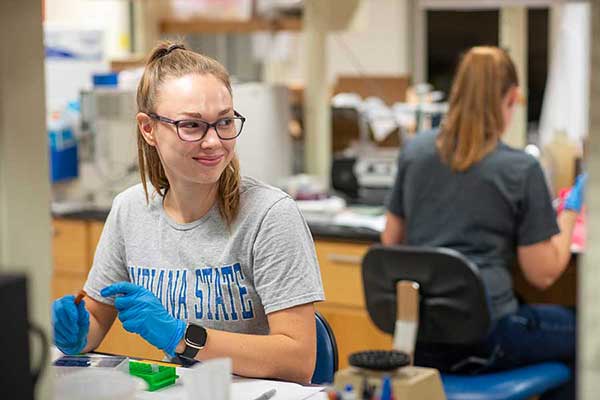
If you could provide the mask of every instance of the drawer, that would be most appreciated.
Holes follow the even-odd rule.
[[[89,270],[90,264],[88,246],[88,241],[87,224],[85,221],[65,220],[55,219],[53,222],[53,232],[52,239],[54,271],[77,273],[85,273]]]
[[[362,259],[370,246],[365,244],[348,243],[317,241],[315,245],[320,267],[326,299],[326,303],[354,306],[364,308],[365,306],[362,283],[361,266]]]

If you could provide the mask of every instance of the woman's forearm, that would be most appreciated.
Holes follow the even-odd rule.
[[[569,210],[563,210],[563,212],[558,216],[557,221],[560,229],[560,233],[552,237],[552,242],[555,249],[557,264],[556,268],[557,270],[557,276],[560,276],[567,266],[571,257],[571,245],[573,232],[578,214],[576,212]]]
[[[244,376],[263,378],[273,378],[305,384],[309,383],[315,366],[316,354],[316,346],[307,346],[300,341],[282,334],[256,335],[234,333],[209,329],[205,348],[198,352],[196,359],[201,360],[222,357],[228,357],[232,359],[234,373]],[[183,339],[175,350],[179,353],[183,351],[185,345]]]

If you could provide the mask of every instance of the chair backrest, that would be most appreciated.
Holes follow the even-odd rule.
[[[367,308],[370,316],[377,327],[387,333],[393,334],[396,320],[396,283],[401,280],[416,281],[420,286],[418,342],[423,343],[469,344],[482,340],[490,331],[490,316],[484,287],[476,266],[459,253],[450,249],[443,248],[373,245],[363,259],[362,267],[363,281]]]
[[[338,352],[337,345],[333,331],[323,316],[318,312],[315,313],[316,325],[317,349],[316,365],[311,382],[314,384],[332,383],[334,379],[334,375],[338,368]]]

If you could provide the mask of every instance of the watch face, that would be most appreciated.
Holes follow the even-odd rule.
[[[193,347],[199,348],[203,348],[205,345],[207,337],[206,329],[200,326],[192,324],[189,324],[185,336],[185,340],[187,344]]]

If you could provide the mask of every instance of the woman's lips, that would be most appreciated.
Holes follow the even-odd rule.
[[[199,163],[205,166],[214,166],[220,163],[223,158],[222,154],[221,156],[201,157],[193,157],[194,160]]]

